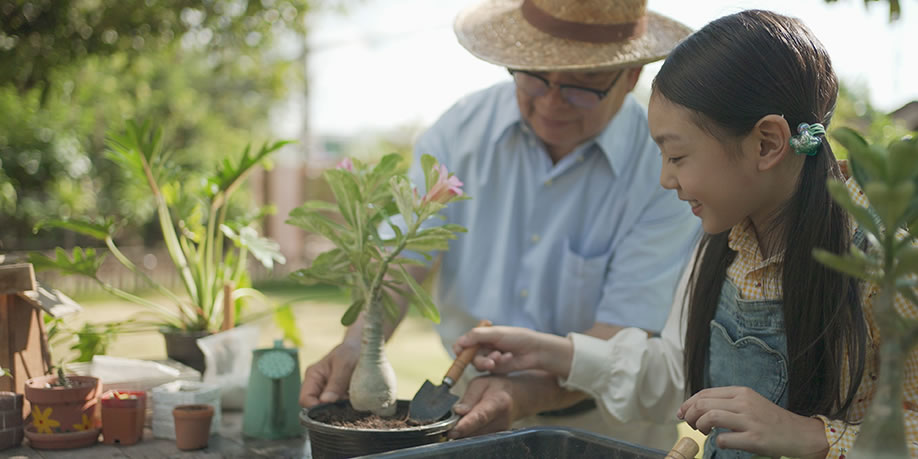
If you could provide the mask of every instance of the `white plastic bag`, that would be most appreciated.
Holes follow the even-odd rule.
[[[221,406],[226,409],[242,409],[245,402],[245,390],[248,382],[252,359],[252,352],[257,346],[261,328],[252,324],[247,324],[235,328],[198,339],[197,344],[204,355],[206,368],[203,377],[203,382],[217,385],[221,391]]]

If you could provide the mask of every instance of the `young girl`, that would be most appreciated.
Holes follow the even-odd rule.
[[[754,456],[843,457],[852,445],[876,384],[878,337],[872,315],[872,302],[877,289],[821,265],[810,255],[816,246],[841,254],[853,243],[865,247],[864,236],[826,191],[827,178],[846,179],[823,134],[836,102],[838,83],[825,48],[800,21],[765,11],[746,11],[718,19],[689,37],[670,54],[655,79],[649,107],[650,130],[663,155],[661,185],[676,192],[701,220],[706,233],[679,286],[671,315],[660,337],[649,337],[642,329],[624,329],[607,342],[576,333],[565,338],[509,327],[476,328],[458,340],[455,351],[479,343],[486,349],[473,361],[478,369],[499,373],[535,368],[557,374],[561,386],[594,397],[606,416],[619,420],[679,418],[708,435],[704,457],[735,458]],[[918,433],[918,371],[909,371],[906,383],[906,426],[911,454],[916,456]],[[918,318],[918,309],[900,297],[896,309]],[[866,201],[850,178],[847,185],[862,206]],[[905,364],[916,369],[918,353],[912,352]]]

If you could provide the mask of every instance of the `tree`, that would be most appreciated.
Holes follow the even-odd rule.
[[[30,229],[41,219],[79,215],[127,217],[135,231],[123,231],[142,241],[145,232],[158,232],[152,221],[153,208],[146,203],[142,183],[134,183],[104,156],[104,134],[108,126],[121,124],[124,119],[157,120],[172,141],[178,167],[190,171],[202,171],[228,153],[242,151],[247,143],[259,143],[268,137],[267,114],[272,105],[293,90],[304,90],[302,60],[306,30],[304,18],[311,8],[307,0],[207,1],[170,0],[0,0],[0,69],[0,113],[0,209],[5,223],[0,228],[0,249],[33,249],[78,242],[66,233],[52,233],[44,240],[35,238]],[[296,49],[282,53],[277,45],[282,40]]]

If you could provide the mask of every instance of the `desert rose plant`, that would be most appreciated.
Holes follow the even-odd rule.
[[[918,284],[918,250],[914,233],[918,223],[918,138],[907,138],[890,143],[886,148],[869,144],[853,130],[843,128],[835,131],[835,136],[849,152],[850,168],[853,176],[869,200],[870,208],[863,208],[854,203],[843,183],[836,181],[829,182],[830,193],[854,218],[858,226],[868,235],[869,247],[865,252],[853,245],[848,254],[838,256],[820,249],[815,251],[816,259],[834,269],[877,284],[882,288],[874,304],[874,315],[880,334],[879,376],[875,394],[849,458],[872,458],[876,459],[908,457],[903,414],[903,387],[907,354],[918,342],[918,320],[901,316],[894,306],[894,297],[899,293],[911,303],[918,305],[915,289]]]
[[[449,203],[464,199],[461,182],[431,156],[425,155],[421,159],[427,193],[421,196],[402,172],[399,154],[389,154],[373,167],[356,160],[345,159],[334,169],[327,170],[324,175],[336,199],[336,204],[320,201],[309,201],[291,212],[289,223],[328,238],[336,247],[317,256],[309,268],[293,273],[294,278],[305,283],[321,283],[337,285],[350,290],[353,302],[343,315],[341,323],[350,326],[363,310],[365,315],[360,356],[350,382],[349,396],[352,408],[384,416],[394,416],[396,407],[396,382],[394,372],[383,351],[385,317],[398,318],[402,312],[392,294],[406,298],[428,319],[439,323],[439,314],[428,292],[418,284],[405,266],[424,264],[418,258],[400,256],[406,250],[431,260],[432,252],[448,250],[448,241],[466,229],[461,226],[430,221]]]

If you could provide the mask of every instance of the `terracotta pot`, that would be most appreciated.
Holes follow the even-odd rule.
[[[44,449],[61,449],[88,446],[96,443],[100,431],[97,411],[98,407],[98,399],[101,392],[101,383],[98,378],[87,376],[67,376],[73,383],[72,387],[61,387],[47,386],[57,381],[57,376],[48,375],[26,380],[25,397],[30,403],[31,407],[30,421],[25,425],[25,434],[33,448]]]
[[[23,400],[23,395],[12,392],[0,392],[0,450],[19,446],[23,438],[23,420],[22,416]]]
[[[142,391],[109,391],[104,394],[101,400],[102,410],[102,423],[103,443],[117,445],[131,445],[141,440],[143,434],[144,424],[146,394]]]
[[[212,418],[214,414],[214,409],[212,405],[196,404],[191,405],[182,405],[176,406],[173,410],[176,438],[176,444],[179,450],[191,450],[203,448],[207,446],[209,439]]]
[[[312,457],[316,459],[343,458],[373,454],[399,449],[445,441],[447,433],[459,420],[459,416],[452,411],[434,423],[401,429],[361,429],[350,427],[341,427],[318,421],[315,418],[324,418],[323,413],[331,409],[351,408],[348,400],[343,400],[336,402],[317,405],[301,412],[300,419],[308,431],[311,447]],[[397,400],[397,417],[407,417],[410,400]]]

